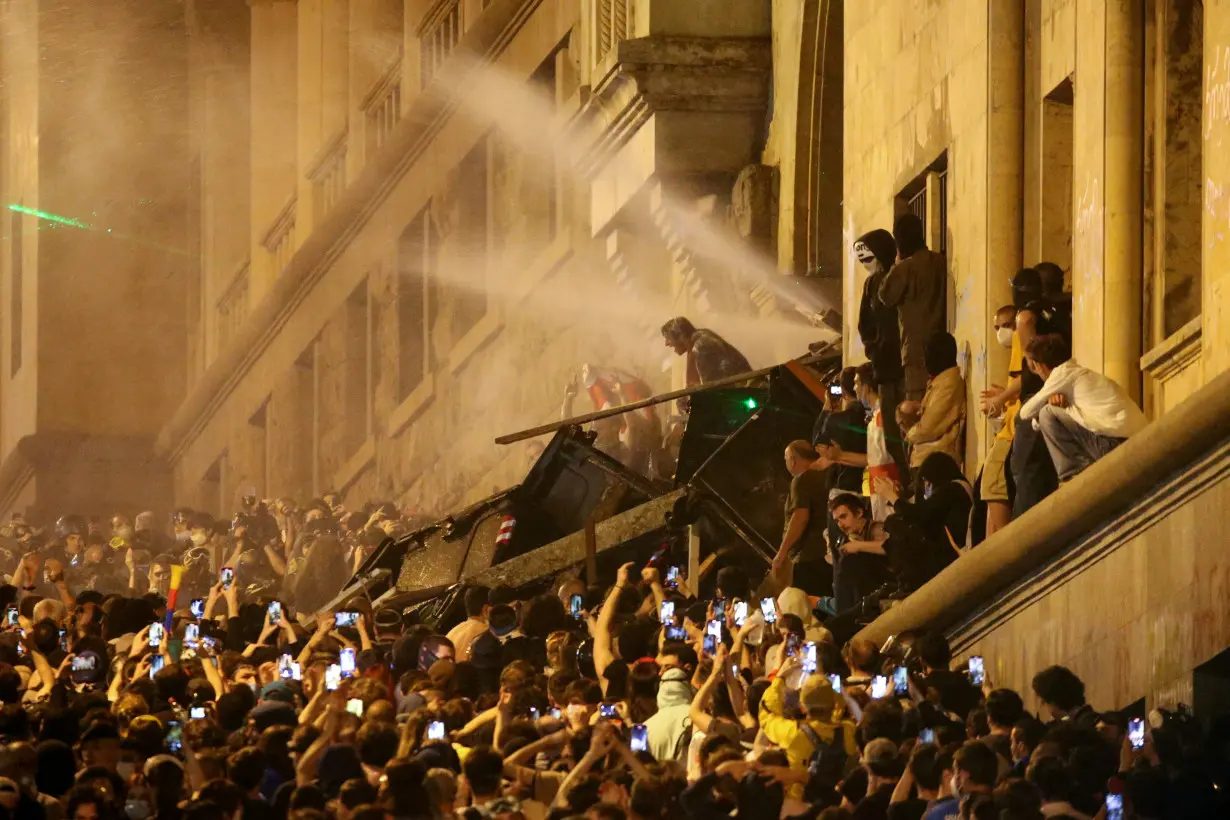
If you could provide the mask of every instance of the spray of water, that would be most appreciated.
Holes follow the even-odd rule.
[[[452,68],[442,73],[437,88],[459,112],[512,144],[544,174],[561,172],[582,187],[590,182],[578,170],[586,162],[589,139],[564,125],[548,96],[487,63],[459,58]],[[654,226],[667,235],[660,238],[674,245],[671,252],[691,254],[708,274],[724,278],[735,290],[746,294],[758,286],[787,306],[797,302],[797,294],[788,293],[774,262],[714,223],[704,208],[659,187],[658,214],[641,214],[641,225]],[[590,276],[584,284],[589,293],[579,294],[567,288],[552,288],[550,293],[534,292],[534,307],[548,313],[559,308],[577,315],[593,315],[601,321],[630,319],[622,336],[634,342],[621,351],[643,361],[645,349],[640,343],[647,316],[656,325],[680,311],[675,299],[661,289],[635,292],[604,287],[610,279]],[[835,338],[835,332],[778,316],[762,317],[711,309],[702,318],[744,351],[755,367],[775,362],[784,350],[802,352],[810,342]],[[670,274],[664,270],[638,273],[637,278],[660,277],[665,282]],[[607,170],[608,174],[631,176],[628,169],[616,166]],[[484,287],[471,278],[463,287]]]
[[[789,306],[798,299],[784,290],[775,264],[713,221],[712,200],[688,200],[659,186],[652,196],[633,199],[642,212],[623,215],[631,229],[645,232],[646,245],[659,249],[650,255],[650,270],[634,269],[645,260],[628,260],[629,272],[621,277],[604,262],[570,265],[527,291],[521,271],[541,248],[506,246],[493,255],[486,247],[467,248],[432,271],[453,292],[479,293],[503,307],[509,320],[532,324],[544,342],[543,363],[570,359],[575,373],[584,362],[636,372],[661,389],[668,383],[659,373],[673,360],[657,329],[665,319],[685,312],[679,296],[670,293],[670,254],[689,254],[719,285],[743,296],[758,286]],[[590,183],[583,173],[588,140],[561,120],[551,99],[538,89],[487,64],[460,60],[432,86],[452,109],[508,145],[531,170],[547,180],[560,173],[583,191]],[[465,404],[483,409],[478,417],[458,419],[458,438],[451,439],[450,454],[491,475],[503,472],[497,484],[520,480],[525,471],[522,451],[491,448],[493,435],[541,423],[556,415],[566,375],[540,371],[529,374],[531,396],[527,396],[521,352],[496,342],[482,357],[483,380]],[[781,316],[763,317],[714,306],[691,318],[718,331],[739,348],[756,368],[805,351],[808,343],[835,338],[835,332]],[[433,482],[446,482],[449,496],[461,491],[471,501],[495,487],[466,487],[466,472],[439,465],[444,471],[432,470]],[[611,167],[605,172],[631,176],[627,168]],[[582,397],[575,411],[587,410]]]

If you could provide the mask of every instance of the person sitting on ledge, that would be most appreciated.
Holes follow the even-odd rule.
[[[1142,412],[1117,383],[1102,374],[1077,364],[1071,357],[1069,346],[1061,336],[1053,334],[1035,337],[1026,348],[1026,361],[1030,370],[1044,380],[1043,388],[1021,407],[1019,418],[1032,424],[1042,433],[1061,483],[1069,480],[1146,426],[1147,422]]]

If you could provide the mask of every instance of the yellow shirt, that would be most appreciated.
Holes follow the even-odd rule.
[[[1004,424],[996,436],[997,440],[1012,441],[1014,437],[1015,425],[1015,420],[1021,406],[1019,398],[1007,403],[1004,408]],[[1020,343],[1019,336],[1014,332],[1010,358],[1009,377],[1019,377],[1023,367],[1023,354]]]

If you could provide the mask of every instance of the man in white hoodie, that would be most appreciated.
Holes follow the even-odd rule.
[[[690,705],[695,693],[690,684],[690,675],[686,669],[679,667],[670,667],[662,673],[657,696],[658,712],[645,721],[648,737],[648,747],[655,760],[662,761],[681,759],[686,746],[682,740],[691,723]]]
[[[1117,383],[1102,374],[1079,365],[1073,360],[1067,342],[1060,335],[1046,335],[1033,338],[1025,351],[1028,368],[1045,381],[1043,387],[1021,407],[1020,420],[1034,424],[1041,431],[1061,483],[1069,480],[1146,426],[1147,422],[1142,412]]]

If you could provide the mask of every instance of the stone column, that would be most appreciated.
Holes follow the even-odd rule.
[[[1202,259],[1202,363],[1206,382],[1230,366],[1230,225],[1230,83],[1230,0],[1205,0],[1203,110],[1203,178]]]
[[[995,341],[994,314],[998,307],[1011,301],[1009,278],[1021,265],[1023,252],[1024,160],[1024,98],[1025,14],[1021,0],[992,0],[989,9],[987,138],[986,261],[981,326],[975,330],[981,338],[975,342],[976,359],[969,375],[971,400],[985,386],[994,383],[1002,384],[1008,369],[1007,352]],[[985,446],[992,435],[986,429],[983,442],[978,442],[972,434],[967,443],[967,465],[981,461],[980,443]],[[975,405],[969,408],[971,419],[982,419]]]
[[[1106,35],[1105,19],[1107,3],[1116,0],[1078,0],[1077,18],[1083,23],[1076,41],[1074,99],[1073,154],[1074,175],[1073,288],[1073,352],[1078,361],[1099,371],[1103,368],[1104,270],[1105,111],[1106,101],[1105,71]]]
[[[252,304],[267,291],[278,272],[263,242],[275,220],[296,192],[297,160],[297,25],[299,4],[293,0],[248,0],[251,7],[251,229],[252,233],[251,250]]]
[[[1144,0],[1106,0],[1105,173],[1105,254],[1103,334],[1104,340],[1103,371],[1127,390],[1133,398],[1139,399],[1141,383],[1139,360],[1142,354],[1143,172]]]

